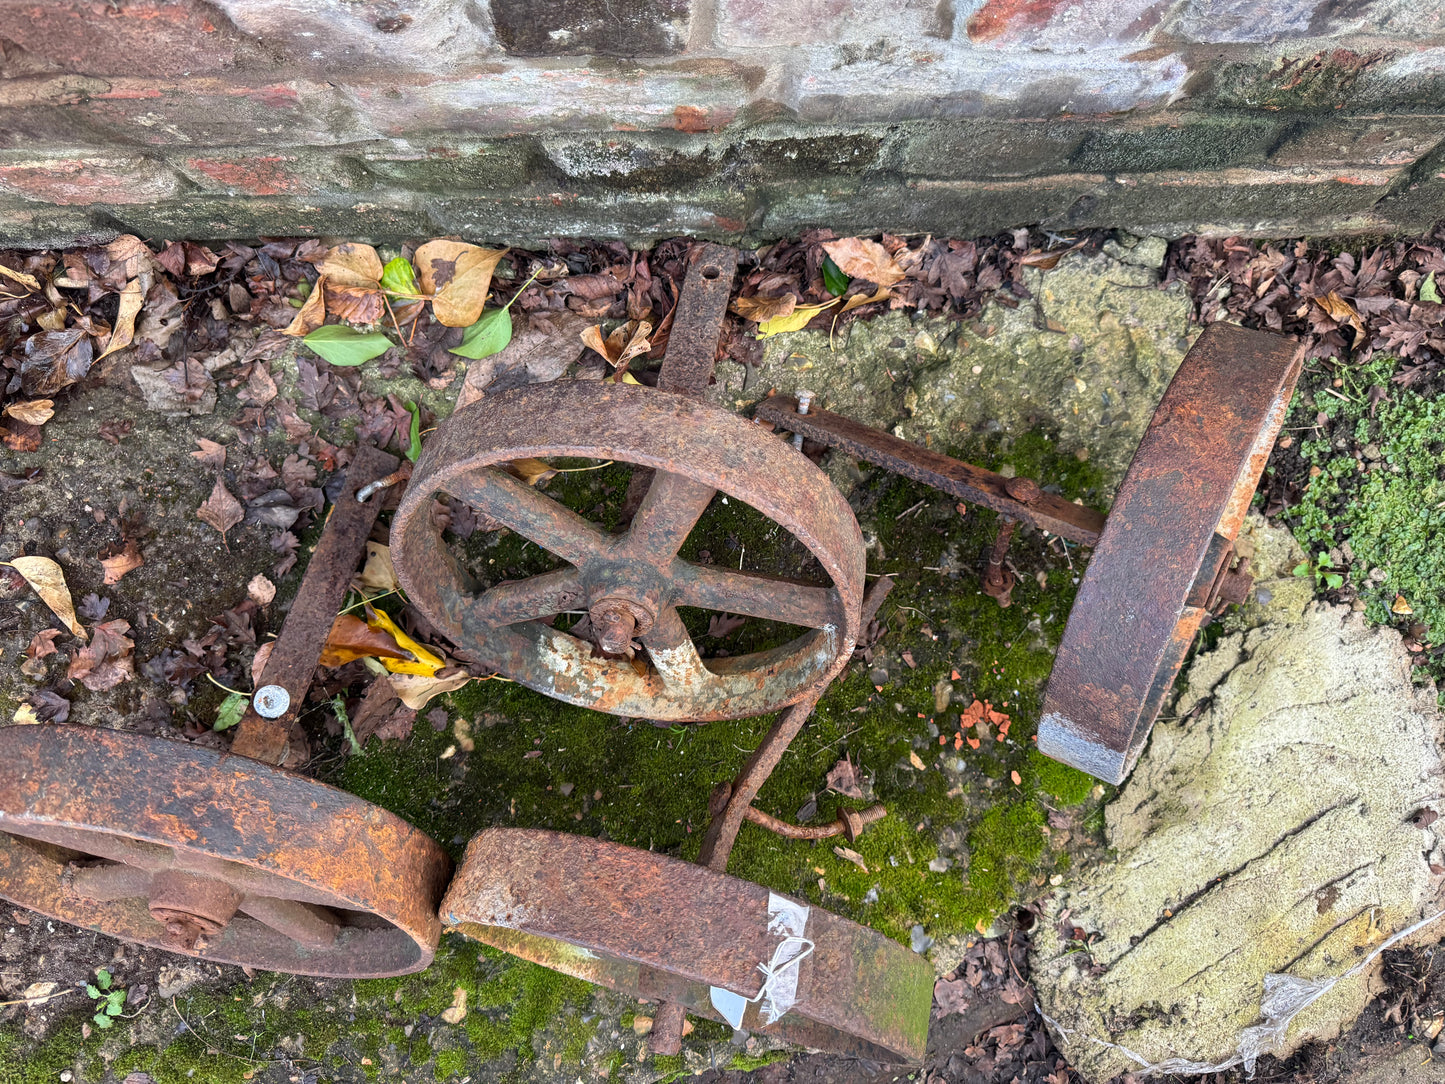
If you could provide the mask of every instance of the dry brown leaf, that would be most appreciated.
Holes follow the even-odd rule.
[[[835,854],[859,867],[864,873],[868,873],[869,870],[861,854],[849,848],[837,845],[833,848]]]
[[[467,1001],[468,997],[467,990],[461,986],[454,987],[452,1004],[441,1012],[441,1018],[447,1023],[453,1025],[460,1024],[465,1018],[467,1014]]]
[[[225,465],[226,453],[226,446],[205,438],[195,438],[199,449],[189,454],[203,465],[219,471]]]
[[[1412,607],[1403,595],[1397,593],[1391,608],[1392,612],[1396,614],[1409,615],[1414,612]]]
[[[532,458],[523,458],[499,464],[507,473],[531,486],[535,486],[555,476],[559,472],[540,459]]]
[[[342,320],[356,324],[375,324],[381,319],[384,309],[383,295],[377,286],[340,285],[328,281],[324,289],[326,311]]]
[[[84,641],[87,635],[76,617],[72,600],[61,567],[53,560],[39,556],[21,556],[3,564],[13,568],[25,579],[47,605],[75,636]]]
[[[910,750],[909,755],[909,761],[913,768],[917,770],[925,770],[925,764],[915,751]]]
[[[120,293],[120,303],[113,331],[105,350],[96,360],[101,359],[131,344],[135,330],[135,320],[144,303],[145,291],[139,278],[132,278]]]
[[[196,512],[197,516],[220,532],[224,540],[226,532],[244,519],[244,508],[225,487],[222,481],[218,476],[211,494]]]
[[[1354,328],[1356,335],[1356,345],[1363,343],[1366,335],[1364,325],[1358,313],[1352,305],[1335,292],[1331,292],[1324,297],[1314,297],[1315,302],[1338,324],[1348,323]]]
[[[374,591],[389,592],[397,590],[399,586],[391,556],[390,547],[385,544],[369,541],[365,544],[367,556],[363,569],[353,580],[353,588]]]
[[[842,271],[851,278],[860,278],[882,287],[891,286],[906,277],[904,272],[893,257],[878,242],[854,237],[823,243],[823,248]]]
[[[508,249],[487,249],[462,242],[435,240],[418,247],[414,259],[423,292],[432,296],[433,312],[439,323],[451,327],[468,327],[480,317],[490,285],[493,270]]]
[[[41,287],[39,282],[32,276],[26,273],[16,271],[0,263],[0,276],[10,279],[30,290],[39,291]]]
[[[54,401],[50,399],[37,399],[10,403],[4,409],[3,414],[31,425],[42,425],[54,416]]]
[[[433,677],[392,673],[385,675],[400,699],[409,708],[419,710],[435,696],[462,688],[473,680],[472,675],[460,668],[449,667],[440,671]]]
[[[265,575],[259,573],[248,582],[247,587],[248,596],[259,605],[264,607],[274,599],[276,592],[276,587]]]
[[[602,356],[615,368],[624,368],[627,362],[651,349],[650,337],[653,329],[648,321],[637,321],[619,325],[604,341],[599,324],[582,330],[580,337],[585,344]]]
[[[318,269],[333,287],[352,286],[374,289],[378,288],[383,269],[382,263],[375,249],[370,245],[355,243],[343,243],[330,249]]]
[[[100,560],[104,570],[104,585],[113,585],[129,572],[139,567],[145,562],[136,541],[127,541],[121,553]]]
[[[827,788],[849,797],[860,799],[864,797],[856,767],[851,763],[851,759],[845,756],[836,763],[826,776]]]
[[[142,271],[151,270],[156,263],[155,256],[141,239],[133,235],[121,235],[105,246],[106,253],[110,260],[110,265],[106,277],[117,274],[121,277],[111,281],[135,279]],[[212,263],[211,270],[216,266]]]
[[[409,660],[411,656],[399,646],[394,637],[384,630],[373,628],[360,618],[352,614],[341,614],[334,622],[319,660],[319,666],[337,667],[360,658],[369,657]]]
[[[285,335],[296,337],[304,337],[324,324],[326,313],[325,295],[327,280],[323,274],[314,285],[310,293],[292,321],[284,330]]]
[[[43,629],[35,634],[25,651],[28,658],[35,659],[41,659],[57,653],[57,649],[54,645],[54,640],[62,634],[59,629]]]
[[[732,304],[733,311],[745,318],[759,323],[779,317],[784,317],[792,313],[798,302],[796,295],[787,294],[781,297],[739,297]]]
[[[95,625],[90,643],[76,652],[69,665],[66,675],[73,680],[78,680],[92,691],[105,691],[134,678],[133,641],[125,635],[130,629],[129,623],[121,618]]]
[[[268,641],[258,648],[251,664],[252,685],[258,688],[264,683],[262,679],[266,665],[274,648],[276,641]]]

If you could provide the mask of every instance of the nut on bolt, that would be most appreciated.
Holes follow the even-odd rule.
[[[1009,496],[1022,503],[1027,504],[1037,501],[1042,494],[1042,489],[1034,480],[1024,477],[1013,477],[1005,480],[1004,487]]]

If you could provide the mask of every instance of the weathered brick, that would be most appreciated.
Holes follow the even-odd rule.
[[[1267,3],[1241,2],[1237,0],[1186,0],[1172,11],[1163,23],[1162,32],[1176,39],[1191,42],[1268,42],[1295,37],[1305,37],[1335,5],[1328,0],[1271,0]]]
[[[206,78],[159,81],[112,79],[106,91],[91,94],[72,108],[82,122],[108,128],[119,141],[151,146],[216,147],[257,145],[329,145],[356,141],[372,134],[359,126],[347,90],[334,85],[294,79],[276,82]]]
[[[496,51],[478,0],[286,0],[216,0],[240,30],[255,37],[270,52],[283,57],[287,70],[325,73],[334,78],[344,73],[352,78],[374,69],[429,72],[448,71]]]
[[[1445,117],[1407,117],[1381,118],[1334,118],[1318,122],[1301,124],[1281,142],[1270,156],[1270,163],[1284,167],[1402,166],[1413,163],[1438,145],[1445,136]]]
[[[97,223],[95,216],[88,208],[37,204],[21,197],[0,192],[0,247],[21,248],[64,247],[77,244],[104,243],[114,238],[117,231],[110,225]]]
[[[402,150],[393,145],[383,144],[351,149],[365,168],[378,182],[409,191],[444,194],[460,191],[510,191],[522,185],[554,187],[560,176],[548,161],[537,139],[531,136],[518,136],[513,138],[473,142],[440,139],[425,148]]]
[[[681,52],[686,46],[691,14],[689,0],[557,0],[541,5],[532,0],[491,0],[492,23],[499,42],[512,55],[531,57],[581,55],[601,55],[623,57],[669,56]]]
[[[1138,122],[1118,122],[1088,126],[1083,141],[1071,160],[1075,170],[1110,173],[1139,173],[1169,170],[1211,170],[1237,165],[1262,164],[1281,126],[1279,119],[1267,116],[1193,114],[1142,117]]]
[[[217,72],[231,67],[247,44],[211,5],[192,0],[0,0],[0,25],[4,36],[35,56],[43,57],[66,71],[91,75],[168,76]]]
[[[946,40],[953,34],[954,5],[946,0],[797,0],[791,3],[778,3],[773,0],[719,0],[717,18],[717,38],[723,45],[744,49],[836,43],[881,43],[878,47],[886,49],[890,43],[907,43],[922,37]]]
[[[1085,137],[1087,125],[1074,120],[1036,120],[1002,121],[964,118],[900,126],[897,134],[903,171],[910,176],[941,179],[962,178],[1017,177],[1069,172],[1070,159]]]
[[[1058,48],[1077,53],[1080,47],[1113,43],[1144,42],[1168,6],[1156,0],[986,0],[968,18],[965,29],[970,41],[1003,46],[1025,45],[1037,48]]]
[[[195,184],[200,191],[254,196],[309,195],[326,192],[351,191],[363,186],[363,172],[358,164],[349,158],[330,155],[269,153],[263,148],[248,153],[236,152],[227,154],[181,157],[175,161],[175,167]]]
[[[178,191],[179,183],[175,175],[156,162],[140,157],[102,157],[26,159],[7,156],[0,159],[0,189],[37,202],[63,206],[97,204],[141,204],[166,199]]]
[[[430,235],[435,227],[417,199],[408,193],[378,193],[374,199],[358,200],[354,194],[342,192],[308,197],[251,197],[193,194],[185,198],[111,209],[107,218],[130,232],[149,237],[205,239],[250,238],[274,234],[331,237],[380,242],[400,242]]]

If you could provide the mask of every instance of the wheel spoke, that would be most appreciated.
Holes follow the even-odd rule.
[[[629,527],[627,547],[630,551],[657,564],[666,564],[675,556],[690,532],[707,507],[716,490],[680,475],[660,471],[655,473],[650,486]]]
[[[282,898],[248,895],[240,902],[239,910],[274,930],[309,948],[326,949],[334,943],[340,924],[336,917],[327,909],[301,902]]]
[[[714,680],[712,674],[706,669],[674,606],[667,606],[659,614],[655,623],[642,640],[653,663],[670,693],[679,694],[700,690]]]
[[[577,607],[585,598],[577,568],[568,567],[522,580],[505,582],[488,589],[472,606],[472,616],[481,623],[492,627],[533,620]]]
[[[520,535],[574,565],[582,563],[590,556],[610,546],[614,540],[600,528],[584,519],[563,505],[500,470],[485,468],[448,483],[447,493],[486,513]]]
[[[111,902],[116,900],[148,897],[152,875],[151,871],[119,863],[108,863],[96,866],[72,868],[68,876],[66,887],[68,895],[97,902]]]
[[[677,561],[675,568],[676,604],[727,612],[813,628],[822,628],[829,625],[842,626],[841,604],[835,589],[763,575]]]

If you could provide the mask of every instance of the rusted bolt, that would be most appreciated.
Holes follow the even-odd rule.
[[[850,842],[855,841],[868,825],[884,818],[887,812],[885,806],[878,804],[862,811],[847,809],[841,810],[840,817],[843,827],[843,833]]]
[[[411,464],[409,463],[394,472],[358,488],[356,492],[356,500],[360,503],[365,503],[371,495],[383,489],[388,488],[408,479],[411,473]]]
[[[589,616],[600,651],[609,655],[625,654],[638,630],[638,615],[623,601],[615,599],[604,599],[590,609]]]
[[[1038,500],[1042,493],[1042,489],[1034,480],[1024,477],[1014,477],[1005,480],[1004,487],[1009,496],[1022,503],[1027,504]]]
[[[264,686],[257,690],[253,697],[253,707],[257,714],[264,718],[275,719],[285,714],[290,705],[290,695],[284,687],[272,684]]]
[[[228,883],[177,870],[167,870],[156,873],[151,882],[148,907],[151,917],[167,929],[166,941],[185,949],[193,949],[200,938],[214,935],[224,929],[235,914],[243,896]]]

